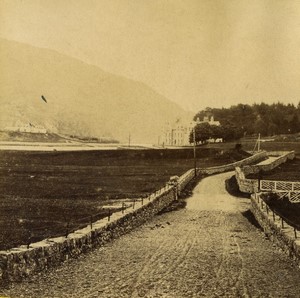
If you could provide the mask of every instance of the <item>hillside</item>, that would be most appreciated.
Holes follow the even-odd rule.
[[[38,48],[16,42],[0,39],[1,72],[0,91],[1,114],[0,121],[0,130],[8,126],[16,126],[31,123],[47,128],[50,132],[81,136],[110,137],[123,141],[127,140],[130,132],[132,142],[143,142],[152,143],[156,142],[166,121],[173,121],[180,117],[186,118],[191,116],[174,103],[168,100],[144,84],[104,72],[100,68],[93,66],[51,50]],[[41,99],[42,94],[48,102]]]

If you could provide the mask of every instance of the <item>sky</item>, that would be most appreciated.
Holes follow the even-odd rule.
[[[239,103],[280,102],[297,104],[300,100],[300,1],[287,0],[63,0],[0,0],[0,37],[54,50],[97,66],[108,72],[143,82],[187,110],[196,111],[209,107],[226,107]]]

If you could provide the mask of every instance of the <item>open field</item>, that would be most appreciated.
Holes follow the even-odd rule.
[[[254,179],[258,179],[260,175],[260,179],[286,181],[300,181],[300,158],[296,158],[293,160],[288,160],[286,163],[282,164],[271,171],[263,172],[259,175],[260,174],[251,174],[247,175],[247,178]]]
[[[174,150],[164,150],[123,150],[80,152],[40,152],[4,151],[0,152],[0,188],[1,192],[0,211],[1,216],[0,225],[0,249],[6,249],[20,244],[24,244],[48,237],[64,234],[90,222],[90,215],[94,220],[107,216],[108,210],[101,208],[105,205],[120,205],[120,200],[144,196],[165,185],[171,175],[180,175],[194,166],[192,149]],[[245,154],[234,151],[228,152],[220,152],[220,150],[200,148],[197,151],[197,166],[204,167],[226,164],[244,158]]]

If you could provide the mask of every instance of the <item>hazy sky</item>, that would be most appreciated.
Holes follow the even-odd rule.
[[[193,111],[210,106],[214,107],[227,106],[241,102],[247,103],[280,101],[298,103],[300,99],[300,1],[292,0],[122,0],[0,0],[0,36],[5,38],[55,50],[98,66],[107,71],[144,82],[168,98]]]

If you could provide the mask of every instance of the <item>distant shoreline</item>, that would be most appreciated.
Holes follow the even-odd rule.
[[[113,150],[118,148],[118,144],[114,144],[88,143],[61,143],[55,142],[51,143],[47,142],[22,142],[4,141],[0,141],[0,150],[7,150],[30,151],[72,151],[95,150]]]
[[[129,146],[125,144],[119,144],[111,143],[113,144],[105,143],[106,144],[98,143],[80,143],[82,144],[74,143],[62,143],[28,142],[20,142],[4,141],[0,141],[0,151],[6,150],[19,151],[84,151],[107,150],[132,149],[158,149],[150,144],[133,144]]]
[[[35,151],[45,151],[49,152],[54,151],[86,151],[109,150],[126,150],[130,149],[134,150],[157,149],[188,149],[192,146],[179,147],[171,146],[165,146],[165,147],[149,144],[133,144],[129,146],[128,144],[104,143],[60,143],[38,142],[22,142],[4,141],[0,141],[0,151]]]

